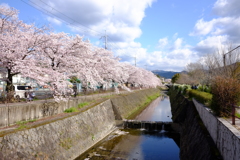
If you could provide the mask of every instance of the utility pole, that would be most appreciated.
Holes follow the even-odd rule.
[[[136,66],[136,56],[134,57],[135,59],[135,68]]]
[[[105,48],[107,51],[107,37],[108,37],[106,33],[106,29],[105,31],[105,35],[100,38],[100,39],[104,37],[104,42],[105,40],[104,44],[105,42]]]
[[[143,66],[147,67],[146,68],[146,71],[148,66],[147,64]]]

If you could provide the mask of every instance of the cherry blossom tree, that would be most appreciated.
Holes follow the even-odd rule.
[[[121,84],[124,89],[130,90],[124,86],[123,83],[129,83],[146,87],[155,87],[161,84],[160,79],[155,76],[152,72],[124,63],[119,62],[119,58],[114,57],[112,52],[92,45],[89,41],[83,41],[83,37],[78,35],[74,36],[71,36],[65,33],[59,33],[49,32],[45,27],[41,28],[37,28],[34,24],[27,24],[18,19],[18,11],[7,6],[0,5],[0,66],[6,69],[7,75],[4,80],[7,82],[7,91],[13,91],[12,77],[15,75],[20,74],[25,77],[29,77],[35,79],[39,85],[49,85],[54,92],[57,99],[61,100],[68,93],[72,93],[72,89],[68,86],[72,83],[67,80],[74,76],[80,79],[83,86],[87,88],[102,85],[109,86],[115,83]]]
[[[160,86],[162,85],[160,79],[151,72],[144,69],[140,68],[130,65],[126,65],[128,76],[127,82],[132,84],[137,85],[144,87],[155,87]]]
[[[24,23],[18,19],[18,12],[14,9],[4,5],[0,5],[0,62],[0,66],[6,69],[7,73],[7,77],[4,79],[7,83],[7,91],[13,90],[12,77],[20,73],[25,74],[23,75],[29,74],[31,69],[36,67],[36,61],[32,58],[34,55],[37,56],[35,53],[39,52],[39,46],[46,40],[42,38],[44,31],[45,33],[45,28],[40,29],[31,24],[29,25]]]

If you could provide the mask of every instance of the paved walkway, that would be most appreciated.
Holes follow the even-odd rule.
[[[113,92],[101,92],[103,93],[99,93],[88,95],[77,96],[77,98],[81,98],[85,99],[83,98],[87,97],[99,98],[110,95],[114,95],[117,93]],[[26,101],[20,101],[22,102],[6,103],[0,103],[0,107],[4,107],[3,106],[5,107],[6,105],[17,106],[22,104],[26,104]],[[43,99],[31,101],[30,103],[40,103],[48,102],[52,102],[56,101],[52,98],[50,99]],[[128,91],[119,91],[119,95],[120,94],[130,93]],[[70,99],[74,99],[76,97],[70,97]],[[132,90],[133,92],[138,90]]]
[[[232,125],[232,118],[227,118],[226,120],[233,126],[240,131],[240,119],[236,118],[235,119],[235,125]]]

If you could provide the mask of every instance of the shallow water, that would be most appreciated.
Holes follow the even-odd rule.
[[[172,121],[171,116],[172,118],[171,109],[169,98],[168,96],[161,96],[156,99],[141,113],[135,118],[136,120],[153,121],[166,121],[170,122]]]
[[[179,160],[179,151],[180,153],[179,145],[179,141],[180,137],[178,133],[162,131],[158,131],[150,132],[145,130],[127,129],[125,130],[118,130],[114,133],[108,136],[103,140],[96,145],[85,153],[80,156],[76,160],[134,160]],[[162,96],[155,100],[136,118],[137,120],[158,121],[171,121],[171,111],[169,99],[167,96]]]

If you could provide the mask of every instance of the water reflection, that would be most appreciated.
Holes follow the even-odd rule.
[[[179,160],[179,151],[180,153],[179,144],[179,140],[180,138],[178,133],[162,131],[154,131],[150,132],[145,130],[130,129],[126,130],[122,130],[122,132],[117,132],[110,135],[78,158],[75,160]],[[137,120],[154,121],[172,121],[171,118],[172,117],[170,104],[168,96],[161,96],[155,100],[136,118]],[[120,134],[124,132],[126,134]]]
[[[172,121],[171,117],[172,117],[170,104],[168,96],[160,96],[155,100],[140,114],[135,118],[136,120],[153,121]]]
[[[117,136],[110,140],[105,140],[101,142],[93,148],[87,153],[86,153],[76,160],[115,160],[113,159],[122,160],[157,160],[161,159],[162,160],[179,160],[179,148],[174,139],[179,139],[179,135],[175,133],[163,132],[150,132],[138,130],[129,130],[123,130],[129,134]]]

